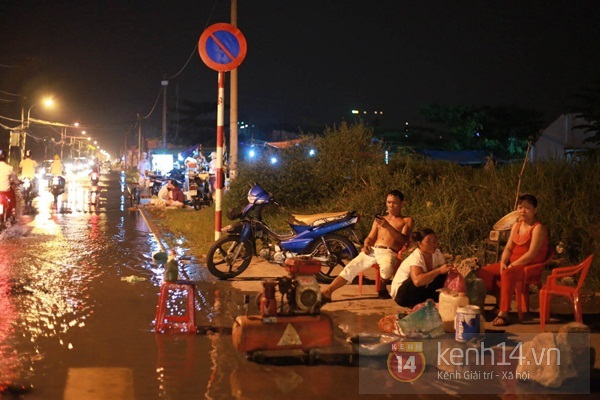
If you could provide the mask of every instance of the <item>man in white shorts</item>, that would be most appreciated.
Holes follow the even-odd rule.
[[[326,289],[321,292],[323,302],[331,301],[332,293],[352,280],[360,273],[377,263],[380,268],[380,274],[383,280],[383,287],[377,295],[381,298],[391,298],[386,286],[392,280],[397,260],[398,253],[409,240],[414,224],[412,217],[401,216],[401,210],[404,200],[404,196],[399,190],[391,190],[386,197],[387,214],[383,216],[376,216],[369,234],[364,241],[364,245],[357,257],[351,261]]]

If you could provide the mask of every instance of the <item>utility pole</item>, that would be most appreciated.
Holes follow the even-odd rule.
[[[138,163],[141,158],[142,148],[142,138],[141,119],[141,114],[138,113],[138,159]]]
[[[238,159],[238,78],[238,69],[236,68],[230,72],[230,150],[230,164],[229,162],[230,180],[232,181],[237,177]],[[237,28],[237,0],[231,0],[231,25]]]
[[[163,79],[161,83],[163,90],[163,109],[162,130],[162,146],[165,150],[167,147],[167,93],[168,81],[165,74]]]

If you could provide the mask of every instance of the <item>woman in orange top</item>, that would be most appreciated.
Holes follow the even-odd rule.
[[[512,227],[509,240],[503,251],[500,262],[483,267],[477,273],[478,277],[482,279],[486,286],[488,292],[493,294],[499,302],[499,311],[497,316],[491,323],[495,326],[503,326],[508,325],[508,314],[516,283],[522,280],[525,266],[541,262],[545,260],[548,250],[548,237],[546,227],[537,220],[537,199],[532,194],[524,194],[519,197],[517,202],[518,222]],[[497,283],[500,278],[500,289]]]

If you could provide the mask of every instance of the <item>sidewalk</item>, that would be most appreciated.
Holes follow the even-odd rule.
[[[344,342],[346,338],[359,333],[382,333],[378,326],[379,320],[383,317],[397,314],[408,309],[399,306],[391,299],[378,299],[374,284],[363,285],[363,294],[360,296],[358,285],[349,284],[334,292],[333,301],[324,305],[321,312],[329,315],[333,321],[336,338],[339,342]],[[262,292],[262,282],[264,278],[273,278],[286,275],[285,270],[278,265],[272,264],[255,256],[248,269],[235,279],[229,281],[233,288],[246,292]],[[531,300],[532,310],[523,322],[519,322],[515,312],[511,313],[510,325],[502,327],[492,326],[490,322],[486,322],[485,328],[487,333],[505,333],[517,340],[521,338],[525,341],[530,341],[532,336],[542,333],[539,322],[536,295],[532,295]],[[559,320],[552,318],[546,328],[546,332],[557,332],[561,326],[573,320],[572,311],[570,317],[566,309],[560,316],[565,320]],[[584,322],[598,319],[597,300],[591,304],[584,305]],[[596,351],[600,351],[600,332],[594,323],[590,337],[591,345]],[[374,270],[370,270],[365,273],[366,278],[373,278]],[[600,368],[600,357],[595,357],[595,368]],[[494,298],[489,296],[486,303],[490,309]]]

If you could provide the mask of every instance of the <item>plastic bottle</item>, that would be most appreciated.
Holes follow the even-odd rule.
[[[171,251],[165,265],[164,276],[164,281],[170,282],[174,282],[178,280],[178,263],[175,257],[175,252]]]
[[[441,290],[439,300],[439,311],[442,321],[442,326],[445,332],[451,333],[455,332],[455,318],[458,307],[463,307],[469,305],[469,299],[464,292],[458,292],[447,290]]]

